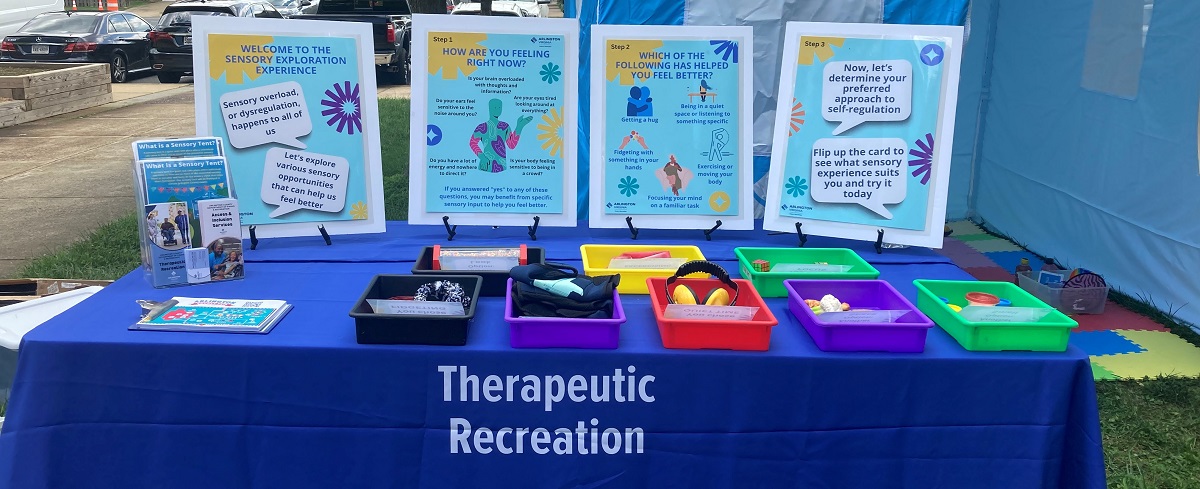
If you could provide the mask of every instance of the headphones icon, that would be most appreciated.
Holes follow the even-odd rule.
[[[726,270],[713,262],[700,260],[695,260],[682,264],[674,274],[666,280],[665,285],[666,298],[669,304],[706,305],[735,305],[738,297],[738,286],[729,276]],[[707,273],[715,277],[723,283],[726,287],[715,287],[701,298],[692,288],[684,284],[679,284],[672,289],[671,285],[680,277],[699,272]]]

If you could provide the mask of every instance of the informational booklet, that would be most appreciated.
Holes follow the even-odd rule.
[[[147,316],[129,328],[133,330],[184,331],[253,333],[263,334],[268,333],[290,310],[292,306],[285,301],[275,300],[256,300],[176,297],[151,311]]]
[[[243,278],[244,272],[238,208],[233,191],[227,163],[221,152],[221,138],[192,138],[176,140],[145,140],[134,143],[135,177],[141,210],[143,263],[149,280],[155,288]]]

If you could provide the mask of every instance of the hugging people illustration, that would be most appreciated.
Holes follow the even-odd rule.
[[[489,102],[489,117],[487,121],[477,126],[472,134],[469,143],[471,149],[478,158],[479,162],[479,170],[492,173],[498,173],[504,171],[507,166],[507,150],[515,149],[519,142],[520,134],[525,126],[533,120],[532,116],[519,116],[514,130],[507,122],[499,120],[503,107],[502,100],[492,98]]]
[[[653,117],[653,110],[652,99],[650,96],[650,91],[648,87],[639,87],[635,86],[630,88],[630,96],[627,100],[627,116],[632,117]]]

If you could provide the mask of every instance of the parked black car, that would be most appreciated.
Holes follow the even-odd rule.
[[[150,58],[153,69],[162,83],[178,83],[181,77],[193,72],[192,53],[192,38],[191,33],[192,17],[206,15],[269,18],[284,18],[269,2],[250,0],[184,0],[170,4],[164,11],[157,26],[148,34],[151,43]]]
[[[5,37],[0,43],[0,61],[95,63],[109,63],[111,80],[115,83],[126,82],[130,73],[150,69],[148,34],[152,27],[137,15],[126,12],[48,12],[39,15],[30,20],[13,35]]]
[[[320,0],[315,14],[300,14],[291,19],[372,23],[375,53],[374,58],[380,81],[389,81],[399,84],[406,84],[410,80],[411,10],[407,0]]]

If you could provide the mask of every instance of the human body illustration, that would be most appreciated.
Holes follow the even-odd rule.
[[[684,189],[692,177],[692,173],[681,166],[678,162],[674,154],[671,154],[667,163],[660,169],[656,172],[658,177],[663,184],[665,189],[669,189],[673,195],[678,196],[680,191]]]
[[[489,103],[489,119],[476,127],[470,139],[470,147],[479,160],[479,169],[486,172],[497,173],[505,170],[507,166],[507,150],[516,148],[519,142],[520,134],[525,126],[533,120],[533,116],[524,116],[518,117],[515,128],[500,120],[503,102],[498,99],[491,99]]]
[[[635,86],[630,88],[630,96],[627,100],[627,116],[632,117],[653,117],[653,110],[652,99],[650,96],[650,91],[648,87],[639,87]]]
[[[707,81],[702,79],[700,83],[700,90],[699,88],[700,99],[702,102],[706,100],[709,92],[712,91],[712,87],[707,84]]]

